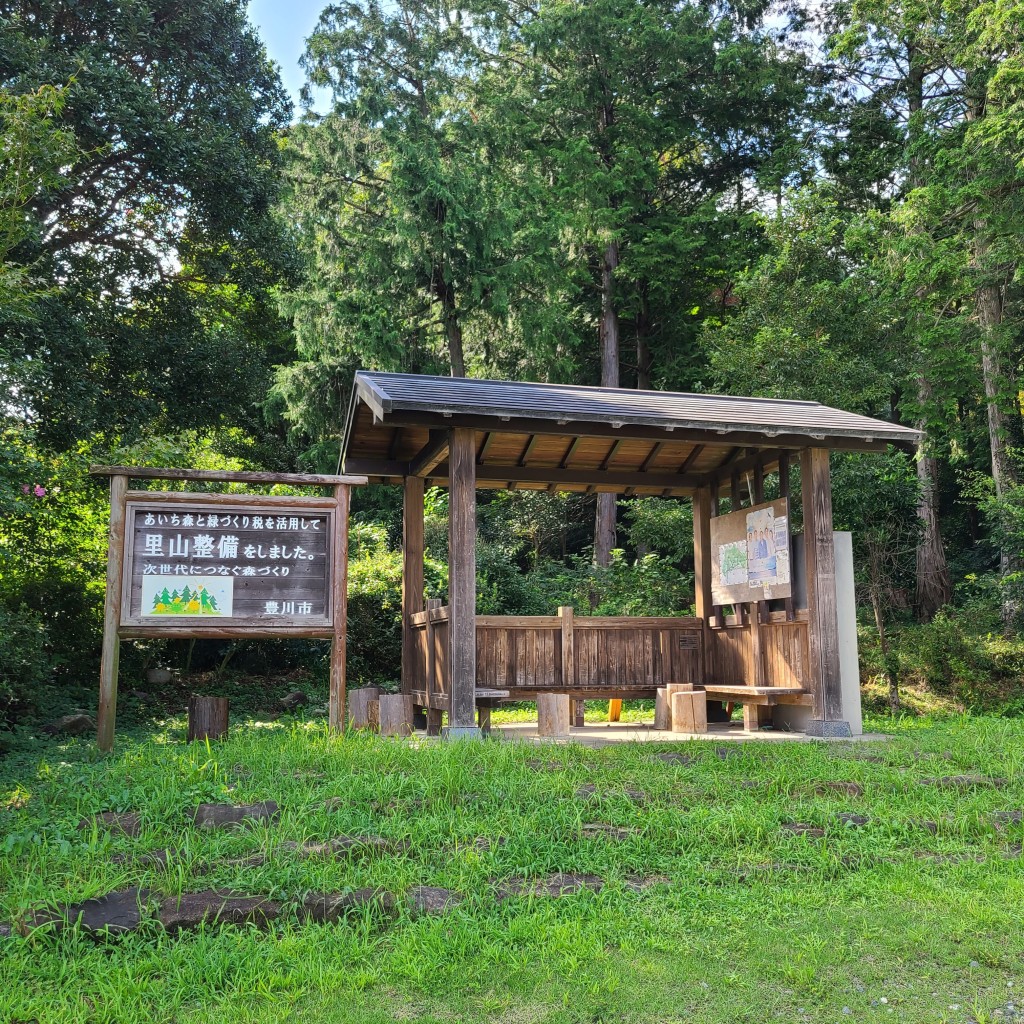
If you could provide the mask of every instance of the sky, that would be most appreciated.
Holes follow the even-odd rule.
[[[251,0],[249,7],[249,17],[267,48],[270,58],[279,65],[283,84],[292,97],[298,113],[299,92],[304,81],[304,73],[297,64],[305,48],[305,40],[312,32],[327,0]]]

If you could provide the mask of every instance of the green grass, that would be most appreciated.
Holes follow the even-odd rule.
[[[288,915],[267,934],[250,928],[222,928],[173,937],[154,929],[118,940],[96,941],[73,931],[0,940],[0,1021],[81,1022],[448,1021],[558,1022],[651,1021],[993,1021],[1024,987],[1024,871],[1006,852],[1023,837],[1021,824],[998,827],[992,813],[1024,807],[1024,724],[1001,719],[901,722],[883,745],[747,744],[721,760],[714,742],[675,745],[696,759],[689,766],[668,765],[651,758],[665,747],[643,744],[592,749],[503,743],[410,744],[363,736],[332,739],[320,722],[290,721],[234,729],[228,742],[186,747],[180,720],[155,733],[122,733],[115,757],[100,759],[89,742],[23,743],[0,767],[0,918],[9,920],[36,906],[85,898],[140,882],[169,895],[213,885],[295,901],[308,891],[381,885],[400,895],[416,884],[456,889],[466,901],[448,916],[383,920],[370,911],[341,925],[302,925]],[[183,823],[182,811],[202,800],[246,801],[277,799],[283,810],[279,823],[242,832],[201,835]],[[369,833],[409,842],[405,852],[346,860],[301,859],[274,848],[283,841]],[[589,872],[607,880],[603,892],[495,902],[492,881],[555,871]],[[106,809],[142,811],[145,830],[135,840],[76,828],[81,817]],[[112,853],[168,847],[185,849],[184,867],[163,871],[112,865]],[[1006,788],[959,792],[923,785],[920,780],[969,772],[1005,777]],[[193,864],[261,849],[273,851],[267,865],[194,875]],[[624,841],[581,836],[580,824],[597,821],[637,829]],[[865,796],[815,795],[814,785],[825,780],[858,781]],[[825,827],[823,840],[781,831],[786,819]],[[628,875],[662,876],[666,883],[637,894],[623,883]],[[870,816],[861,829],[837,824],[841,810]],[[507,840],[483,854],[470,845],[483,836]],[[599,796],[587,802],[573,796],[582,783],[595,783]],[[623,786],[648,794],[640,806],[623,794]],[[345,798],[336,813],[321,806],[333,795]]]

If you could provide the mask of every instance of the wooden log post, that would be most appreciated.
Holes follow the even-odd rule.
[[[710,485],[696,489],[693,499],[693,518],[695,615],[702,622],[703,641],[701,645],[701,679],[708,678],[707,652],[710,648],[709,631],[714,613],[711,588],[712,572],[712,557],[710,537],[710,521],[712,514],[712,494]]]
[[[371,706],[379,700],[381,692],[378,686],[356,688],[350,691],[348,700],[349,724],[354,729],[373,729],[377,723],[379,715],[379,709],[371,710]]]
[[[569,736],[570,708],[570,698],[567,694],[555,693],[538,694],[537,699],[538,725],[538,736],[549,738],[564,738]]]
[[[452,738],[471,737],[478,738],[481,734],[475,720],[476,654],[476,458],[475,433],[472,429],[457,427],[450,430],[449,453],[449,583],[450,687],[449,722],[445,735]]]
[[[669,731],[671,728],[671,710],[669,702],[668,693],[665,687],[659,687],[656,692],[654,729],[660,731]]]
[[[349,486],[340,483],[333,488],[336,511],[334,535],[332,539],[332,598],[333,632],[330,661],[329,728],[335,732],[343,731],[346,702],[346,653]]]
[[[416,647],[410,617],[424,609],[424,478],[409,476],[404,479],[403,504],[403,560],[402,583],[402,657],[401,676],[403,693],[411,693],[416,675]]]
[[[405,737],[412,734],[413,709],[412,696],[407,694],[381,694],[379,698],[379,727],[381,736],[400,736]]]
[[[671,715],[672,719],[671,728],[673,732],[694,733],[707,733],[707,725],[706,702],[703,692],[683,691],[676,690],[671,696]]]
[[[100,672],[100,687],[97,720],[97,742],[100,750],[107,752],[113,750],[116,715],[119,659],[122,574],[124,559],[127,476],[115,475],[110,477],[110,519],[108,543],[108,557]]]
[[[809,681],[813,696],[813,713],[806,730],[808,735],[824,737],[850,737],[850,723],[843,719],[839,651],[839,637],[829,460],[828,449],[810,448],[801,452],[801,478],[804,527],[804,545],[811,677]]]
[[[187,738],[188,742],[221,739],[227,736],[229,723],[229,698],[191,694],[188,704],[188,727]]]

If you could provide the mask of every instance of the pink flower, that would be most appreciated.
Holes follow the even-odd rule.
[[[46,495],[46,489],[40,485],[37,484],[33,489],[33,492],[35,496],[40,498]]]
[[[22,484],[22,492],[25,494],[29,494],[30,490],[30,486],[28,484],[24,484],[23,486]]]

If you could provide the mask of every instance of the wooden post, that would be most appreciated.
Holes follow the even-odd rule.
[[[381,736],[409,736],[412,732],[412,714],[413,708],[411,695],[403,694],[381,694],[379,698],[379,730]]]
[[[619,722],[621,718],[622,703],[622,699],[610,699],[608,703],[608,718],[609,722]]]
[[[753,674],[752,685],[757,686],[768,685],[766,679],[766,668],[763,639],[761,629],[761,606],[764,602],[753,602],[749,605],[750,613],[749,617],[750,627],[749,632],[752,656]]]
[[[469,428],[456,427],[450,431],[449,454],[449,536],[450,696],[448,736],[480,736],[475,721],[476,655],[476,467],[475,432]]]
[[[703,692],[691,692],[677,691],[671,694],[671,728],[673,732],[698,733],[707,733],[707,725],[706,702]]]
[[[401,669],[402,693],[412,692],[415,675],[415,647],[410,615],[424,610],[424,478],[411,476],[404,479],[403,506],[403,564],[402,587],[402,664]]]
[[[661,731],[667,731],[671,729],[671,709],[667,690],[664,686],[656,690],[654,729]]]
[[[108,752],[113,749],[116,715],[119,654],[119,634],[121,611],[122,575],[124,556],[127,477],[122,475],[110,476],[110,517],[104,618],[100,673],[100,688],[97,719],[97,743],[100,750]]]
[[[538,736],[553,738],[563,738],[569,736],[569,723],[570,699],[568,695],[559,693],[537,694],[538,728]]]
[[[558,613],[561,623],[562,684],[564,688],[571,689],[575,687],[574,632],[574,606],[559,606]]]
[[[330,661],[329,726],[332,731],[343,732],[346,702],[346,649],[349,486],[341,483],[333,488],[336,508],[334,535],[332,539],[332,598],[333,632]]]
[[[790,455],[786,452],[782,452],[779,456],[778,464],[779,484],[779,496],[786,499],[789,506],[789,531],[792,536],[792,512],[790,499],[791,495],[790,480]],[[794,621],[794,604],[792,596],[784,598],[784,608],[787,621]]]
[[[354,689],[349,694],[348,718],[350,726],[354,729],[364,729],[371,728],[376,724],[374,720],[379,715],[372,715],[370,705],[379,700],[381,691],[379,687],[371,686]]]
[[[842,720],[842,709],[832,512],[828,449],[808,448],[801,453],[802,500],[804,527],[804,542],[811,682],[814,703],[812,718],[807,727],[808,734],[826,737],[851,736],[849,723]]]
[[[199,740],[218,740],[227,736],[229,721],[229,698],[191,694],[188,704],[188,719],[187,742]]]
[[[710,485],[696,489],[693,498],[694,581],[695,595],[695,615],[701,621],[702,639],[700,654],[701,680],[709,680],[710,649],[712,638],[710,632],[711,620],[714,613],[711,590],[712,564],[710,534],[710,520],[712,513],[712,494]],[[666,718],[670,715],[666,706]]]

